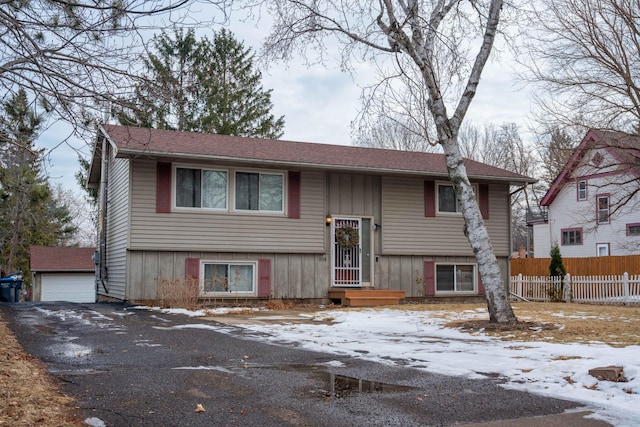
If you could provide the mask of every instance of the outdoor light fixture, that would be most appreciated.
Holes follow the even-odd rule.
[[[328,213],[325,219],[325,222],[326,226],[330,226],[332,222],[332,216],[329,214]]]
[[[376,231],[380,229],[381,229],[382,226],[379,224],[374,223],[373,226],[373,230]]]

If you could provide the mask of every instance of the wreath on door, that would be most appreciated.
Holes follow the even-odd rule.
[[[359,234],[357,230],[350,226],[345,226],[340,228],[336,229],[336,242],[341,249],[348,250],[352,249],[358,245],[359,241]]]

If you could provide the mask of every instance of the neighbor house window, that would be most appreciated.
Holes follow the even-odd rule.
[[[633,223],[631,224],[627,224],[626,227],[627,235],[630,236],[640,236],[640,223]]]
[[[582,180],[577,182],[577,199],[578,201],[582,201],[587,200],[587,182],[586,180]]]
[[[246,210],[272,212],[284,212],[284,174],[278,174],[259,173],[241,172],[236,172],[235,193],[235,206],[236,210]]]
[[[176,206],[181,207],[219,209],[227,209],[227,172],[222,170],[215,170],[195,168],[190,168],[176,167]]]
[[[240,294],[251,295],[255,294],[255,263],[219,262],[215,262],[203,262],[203,294]]]
[[[562,237],[561,244],[565,246],[574,245],[583,245],[582,232],[582,228],[577,228],[575,229],[563,229],[561,232]]]
[[[436,264],[436,292],[473,292],[475,288],[475,280],[476,276],[475,271],[475,265],[471,264]]]
[[[605,256],[609,256],[609,247],[610,247],[609,243],[602,243],[596,245],[596,253],[598,257]]]
[[[597,222],[600,224],[609,223],[610,208],[609,203],[609,195],[598,195],[597,198]]]

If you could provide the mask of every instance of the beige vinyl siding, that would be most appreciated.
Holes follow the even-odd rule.
[[[498,184],[489,184],[489,201],[490,217],[485,223],[496,256],[508,256],[511,254],[510,231],[510,210],[511,212],[510,190],[508,185]]]
[[[463,231],[465,225],[461,215],[437,215],[433,217],[424,217],[424,179],[382,177],[382,255],[404,255],[408,254],[421,255],[453,255],[458,256],[473,255],[468,241]],[[507,256],[509,252],[509,203],[508,186],[491,184],[489,188],[489,200],[490,218],[485,223],[497,256]]]
[[[301,172],[301,219],[296,219],[271,215],[230,212],[192,211],[174,211],[170,213],[156,213],[156,163],[152,161],[134,160],[132,176],[131,238],[130,249],[154,249],[174,251],[211,251],[283,253],[302,253],[325,252],[325,243],[324,174],[317,172]]]
[[[107,252],[106,256],[108,269],[107,284],[108,294],[104,289],[101,283],[98,283],[98,290],[101,295],[121,299],[128,299],[126,292],[126,258],[128,231],[129,188],[130,164],[129,160],[111,157],[108,167],[109,171],[108,189],[107,222]]]
[[[173,252],[151,251],[129,251],[129,285],[130,291],[129,300],[134,301],[145,301],[157,299],[158,284],[164,280],[174,281],[178,283],[185,278],[185,268],[186,258],[196,258],[204,260],[222,260],[227,261],[268,259],[272,261],[272,298],[305,299],[315,299],[326,298],[329,285],[329,262],[326,256],[309,254],[259,254],[208,252]]]

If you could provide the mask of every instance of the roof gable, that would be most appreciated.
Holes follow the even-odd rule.
[[[96,249],[94,248],[66,247],[30,246],[30,269],[32,272],[37,271],[95,271],[95,265],[92,257]]]
[[[231,163],[231,162],[285,168],[300,168],[370,172],[379,173],[414,174],[434,176],[446,179],[448,175],[444,155],[440,154],[324,144],[254,138],[191,132],[182,132],[113,125],[103,125],[101,130],[107,137],[118,157],[130,158],[144,156],[157,159],[213,161]],[[470,178],[478,180],[499,180],[518,184],[534,182],[532,178],[467,159],[465,165]],[[94,185],[100,174],[94,174],[89,176]],[[98,151],[96,146],[94,157]]]
[[[549,189],[539,204],[546,207],[553,202],[564,185],[572,180],[574,171],[582,164],[585,156],[590,150],[604,148],[616,162],[618,170],[629,172],[636,176],[636,178],[640,178],[640,136],[617,131],[590,129],[578,146],[560,173],[552,183]]]

